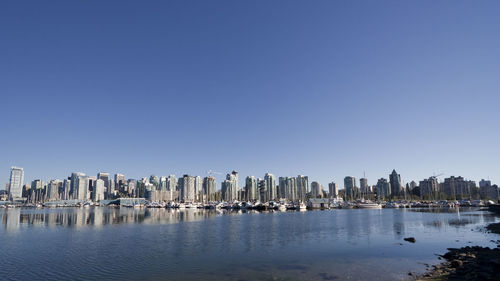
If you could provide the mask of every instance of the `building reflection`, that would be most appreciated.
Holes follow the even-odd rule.
[[[1,221],[4,228],[7,232],[17,231],[21,227],[35,227],[39,226],[48,227],[66,226],[75,228],[89,226],[98,227],[110,224],[165,224],[183,222],[190,222],[199,221],[222,214],[214,210],[193,210],[189,209],[185,210],[169,209],[145,209],[123,208],[94,207],[88,208],[68,208],[46,209],[39,210],[35,209],[7,209],[0,211]]]

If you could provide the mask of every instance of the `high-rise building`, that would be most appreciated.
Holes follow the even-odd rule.
[[[18,199],[22,197],[22,189],[24,181],[24,172],[23,168],[17,167],[11,167],[10,179],[9,184],[9,199],[12,200]]]
[[[203,202],[207,202],[214,201],[217,199],[215,197],[216,193],[216,181],[215,177],[211,176],[210,176],[203,178]]]
[[[198,202],[203,201],[203,182],[201,177],[200,176],[196,176],[194,179],[194,185],[195,201]]]
[[[222,182],[221,191],[223,200],[229,202],[231,202],[238,199],[238,192],[237,194],[238,183],[237,185],[238,176],[237,172],[233,171],[231,174],[227,174],[226,179],[226,180]]]
[[[390,183],[385,178],[381,178],[377,181],[376,190],[376,191],[378,199],[385,199],[390,197],[391,193]]]
[[[51,180],[47,186],[46,199],[46,200],[50,200],[52,201],[61,199],[59,197],[59,187],[60,187],[62,182],[59,180]]]
[[[103,200],[104,200],[104,196],[105,190],[104,180],[100,179],[98,179],[95,181],[94,190],[92,194],[92,200],[96,202]]]
[[[361,178],[360,181],[360,191],[363,195],[364,194],[370,193],[370,189],[368,183],[367,178]]]
[[[309,191],[308,190],[309,185],[308,181],[308,177],[303,175],[298,175],[297,178],[297,200],[304,202],[306,201],[306,196]]]
[[[149,183],[151,183],[154,187],[153,189],[155,190],[159,190],[160,188],[160,182],[159,177],[155,175],[151,175],[149,179]]]
[[[391,189],[391,195],[394,196],[400,196],[403,190],[403,188],[402,184],[401,177],[395,170],[393,170],[389,177],[390,181]]]
[[[33,203],[42,202],[43,200],[43,192],[44,184],[42,180],[38,179],[31,181],[31,185],[29,198],[29,202]]]
[[[446,195],[447,199],[466,199],[470,198],[471,191],[475,186],[475,182],[465,180],[463,177],[458,177],[452,176],[445,179],[441,186],[441,191]]]
[[[63,183],[63,186],[61,194],[61,199],[64,200],[68,200],[70,199],[71,181],[70,179],[65,179]]]
[[[127,182],[126,193],[130,196],[135,198],[138,197],[136,192],[137,182],[135,179],[128,179]]]
[[[322,198],[323,196],[322,188],[321,184],[315,181],[314,180],[311,184],[311,197],[314,198]]]
[[[278,199],[277,193],[276,180],[275,176],[273,174],[267,173],[266,172],[264,179],[264,180],[266,184],[267,196],[268,201],[273,201]]]
[[[330,184],[329,182],[329,194],[331,198],[336,198],[338,195],[338,186],[335,182],[331,182]]]
[[[420,193],[420,197],[421,199],[434,200],[438,198],[438,195],[440,186],[437,178],[435,177],[430,177],[429,179],[425,179],[419,182]]]
[[[356,181],[355,177],[350,176],[346,176],[344,179],[344,187],[345,191],[346,199],[355,199],[357,196],[357,190]]]
[[[167,189],[169,193],[169,197],[167,201],[175,201],[179,199],[178,184],[178,180],[175,175],[171,174],[167,179]]]
[[[278,197],[281,199],[285,199],[288,187],[288,177],[279,177],[278,183],[279,181],[278,188]]]
[[[127,183],[126,178],[125,180],[125,175],[118,173],[114,175],[114,179],[115,189],[116,190],[123,193],[125,192],[125,187]]]
[[[298,190],[297,183],[297,178],[292,177],[288,177],[287,180],[286,199],[290,201],[297,201],[297,188]]]
[[[100,179],[104,181],[105,189],[106,189],[105,193],[106,193],[105,197],[109,199],[113,198],[114,194],[114,186],[111,186],[110,181],[110,173],[100,172],[97,175],[97,179]]]
[[[268,194],[267,190],[266,181],[262,179],[258,178],[257,181],[258,185],[259,201],[264,202],[266,202],[270,200],[267,198]]]
[[[258,186],[257,179],[253,176],[248,176],[245,181],[245,190],[246,200],[249,201],[255,201],[259,199]]]
[[[195,178],[187,174],[180,178],[178,183],[180,190],[180,200],[183,202],[194,202],[195,200]]]

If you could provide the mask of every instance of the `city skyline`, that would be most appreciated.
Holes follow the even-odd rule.
[[[499,1],[452,1],[444,5],[436,1],[393,2],[389,5],[380,2],[284,1],[261,2],[197,1],[192,3],[153,1],[146,4],[119,1],[69,2],[9,1],[1,4],[0,15],[2,50],[0,54],[0,92],[3,104],[0,128],[4,133],[0,141],[0,171],[8,171],[12,165],[24,167],[27,182],[38,178],[58,178],[78,170],[94,175],[101,171],[116,171],[134,178],[149,174],[190,174],[204,176],[209,169],[225,174],[236,168],[243,175],[263,175],[267,172],[286,177],[304,174],[326,186],[333,178],[340,184],[346,174],[360,179],[365,173],[372,186],[388,170],[396,168],[403,182],[425,179],[434,174],[463,175],[476,181],[483,178],[500,183],[499,165],[500,153],[498,123],[500,60],[498,53],[500,19],[496,13],[500,8]],[[1,172],[0,183],[9,182],[9,172]]]

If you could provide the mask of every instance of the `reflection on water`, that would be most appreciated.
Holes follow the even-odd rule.
[[[407,279],[408,271],[421,272],[425,269],[422,263],[437,263],[435,254],[443,253],[448,247],[464,246],[469,241],[480,245],[491,246],[489,234],[471,230],[497,220],[494,216],[476,210],[418,211],[405,209],[312,211],[304,212],[233,212],[210,210],[146,209],[93,207],[85,208],[23,209],[0,209],[1,224],[0,260],[8,280],[51,280],[70,279],[93,280],[99,279],[114,280],[280,280],[400,280]],[[416,237],[417,244],[403,242],[403,237]],[[31,264],[27,269],[23,264]]]

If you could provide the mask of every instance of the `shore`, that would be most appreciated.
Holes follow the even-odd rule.
[[[471,246],[455,249],[457,248],[450,248],[448,252],[440,257],[446,261],[433,267],[433,269],[419,278],[417,279],[422,281],[441,280],[500,280],[500,244],[497,247],[492,249],[488,247]],[[486,230],[492,233],[500,234],[500,223],[494,223],[487,226]],[[496,242],[500,243],[500,239]]]

